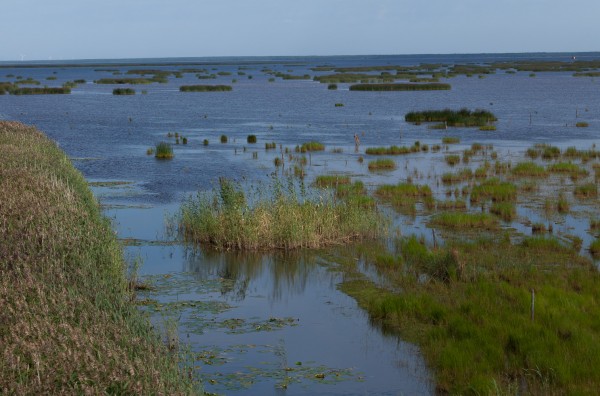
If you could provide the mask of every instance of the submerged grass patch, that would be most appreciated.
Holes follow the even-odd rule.
[[[0,315],[0,393],[23,394],[180,394],[202,393],[189,380],[187,369],[175,351],[169,353],[135,305],[125,275],[126,270],[121,248],[108,221],[102,217],[98,204],[82,175],[73,166],[64,152],[37,130],[18,123],[1,121],[0,126],[0,145],[3,155],[0,177],[3,186],[0,191],[0,298],[2,309]]]
[[[335,200],[317,193],[313,195],[303,194],[301,186],[296,186],[290,179],[285,187],[277,178],[263,191],[258,191],[256,196],[249,201],[241,187],[227,179],[221,178],[219,188],[211,193],[198,195],[190,198],[182,204],[179,215],[179,230],[187,240],[211,246],[218,249],[255,250],[309,248],[343,244],[355,241],[378,238],[384,235],[387,223],[374,207],[366,207],[358,205],[349,200]]]

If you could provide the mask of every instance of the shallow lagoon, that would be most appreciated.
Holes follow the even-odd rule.
[[[446,186],[436,181],[445,172],[482,165],[490,156],[474,156],[469,163],[449,168],[443,160],[446,153],[460,154],[474,142],[491,145],[501,161],[522,162],[525,150],[537,142],[589,150],[597,142],[600,125],[600,92],[593,78],[573,78],[570,73],[507,74],[503,72],[480,78],[461,76],[446,80],[453,86],[451,91],[413,92],[349,92],[345,83],[336,91],[327,91],[327,85],[308,80],[269,81],[262,67],[297,75],[312,74],[309,67],[327,63],[362,65],[408,62],[415,59],[379,58],[282,60],[277,63],[243,65],[245,76],[238,76],[239,64],[209,65],[210,72],[229,71],[234,75],[200,81],[191,73],[180,79],[169,77],[169,83],[135,87],[137,94],[131,97],[112,96],[113,85],[93,85],[92,80],[112,75],[89,67],[70,68],[2,69],[2,73],[43,79],[56,71],[57,84],[82,77],[88,81],[66,96],[0,96],[0,117],[34,124],[58,141],[90,181],[125,181],[129,184],[93,188],[111,218],[131,260],[141,262],[138,274],[156,290],[139,293],[156,326],[189,346],[196,354],[198,369],[208,391],[224,393],[359,394],[432,394],[431,378],[415,348],[383,334],[353,302],[335,287],[343,278],[334,250],[299,254],[252,255],[218,254],[184,246],[165,228],[182,199],[191,192],[212,189],[220,175],[250,183],[265,182],[273,172],[284,173],[292,167],[276,168],[273,164],[281,149],[266,151],[263,144],[271,141],[291,149],[308,140],[324,142],[327,151],[310,155],[306,179],[307,184],[318,174],[344,173],[364,182],[372,192],[377,185],[412,180],[416,183],[431,185],[436,199],[446,199],[447,193],[463,185]],[[568,215],[545,214],[543,199],[520,194],[516,220],[502,226],[522,234],[531,234],[531,223],[551,224],[558,237],[575,235],[583,239],[582,254],[596,236],[588,230],[589,218],[598,218],[598,199],[578,200],[569,195],[571,210]],[[403,122],[407,111],[446,107],[484,108],[494,112],[499,119],[496,132],[456,127],[443,132]],[[459,137],[461,143],[442,148],[439,153],[425,152],[393,157],[398,168],[385,172],[368,172],[367,162],[375,158],[364,154],[365,147],[413,144],[416,140],[431,147],[447,135]],[[426,223],[431,214],[418,204],[414,213],[402,216],[391,210],[403,235],[418,233],[431,242],[432,234]],[[158,161],[146,155],[146,149],[167,138],[167,132],[176,132],[189,138],[189,144],[176,146],[174,161]],[[233,92],[178,93],[179,84],[232,84]],[[568,177],[550,176],[539,187],[550,195],[561,189],[570,195],[573,185]],[[248,133],[259,137],[256,146],[245,143]],[[354,132],[361,138],[360,152],[354,152]],[[589,123],[589,128],[574,128],[579,119]],[[221,134],[229,136],[229,143],[218,143]],[[122,72],[135,67],[117,66]]]

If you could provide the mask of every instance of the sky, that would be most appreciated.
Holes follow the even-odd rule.
[[[599,51],[600,24],[597,20],[600,13],[600,1],[594,0],[280,0],[1,0],[2,22],[0,26],[0,61],[173,57],[334,55],[484,53],[521,52],[568,52]]]

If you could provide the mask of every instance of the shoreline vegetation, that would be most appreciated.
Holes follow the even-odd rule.
[[[15,122],[0,121],[0,145],[3,155],[0,177],[3,186],[0,190],[0,303],[0,353],[4,362],[0,366],[0,394],[184,394],[201,393],[197,385],[191,382],[177,351],[169,351],[133,302],[134,295],[126,278],[122,249],[82,175],[74,168],[66,155],[37,129]]]
[[[399,239],[397,253],[385,255],[364,247],[362,260],[373,265],[388,281],[388,287],[379,286],[358,271],[340,285],[340,289],[356,299],[361,307],[367,311],[373,321],[380,324],[386,333],[397,334],[405,340],[417,344],[434,374],[437,394],[595,394],[600,383],[600,377],[595,369],[600,362],[600,337],[596,319],[600,313],[600,275],[590,260],[579,255],[578,250],[552,237],[528,237],[512,242],[508,236],[496,239],[481,237],[473,241],[455,241],[441,248],[430,248],[413,236]],[[356,258],[347,260],[354,266]]]

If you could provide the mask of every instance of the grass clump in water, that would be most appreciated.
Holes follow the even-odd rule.
[[[170,159],[174,158],[174,154],[172,146],[169,143],[165,142],[161,142],[156,145],[155,150],[155,158],[160,159]]]
[[[456,144],[460,143],[460,139],[457,137],[453,137],[447,136],[442,138],[442,143],[445,144]]]
[[[496,178],[490,178],[472,188],[470,199],[472,203],[490,199],[494,202],[512,202],[516,200],[517,194],[517,188],[514,184],[507,182],[503,182]]]
[[[252,134],[247,136],[247,141],[249,144],[253,144],[257,143],[257,136]]]
[[[516,205],[512,202],[494,202],[490,208],[490,213],[494,214],[503,220],[509,222],[515,219],[516,215]]]
[[[587,122],[577,122],[575,125],[576,127],[581,128],[589,127],[589,123]]]
[[[184,85],[179,88],[180,92],[223,92],[232,91],[232,87],[227,85]]]
[[[431,218],[429,225],[444,228],[456,230],[477,229],[496,230],[499,226],[498,219],[490,214],[484,213],[474,213],[452,212],[445,212],[436,215]]]
[[[420,91],[443,90],[451,90],[451,84],[441,83],[426,83],[422,84],[412,83],[391,83],[389,84],[359,84],[351,85],[349,88],[350,91]]]
[[[369,155],[401,155],[413,153],[418,152],[420,148],[415,148],[404,146],[396,146],[395,145],[388,147],[370,147],[366,149],[365,153]]]
[[[115,88],[117,89],[113,89],[113,95],[135,95],[135,90],[130,88]]]
[[[457,127],[486,126],[490,122],[497,121],[496,115],[488,111],[479,109],[472,111],[465,108],[457,111],[449,109],[439,110],[431,110],[416,112],[410,112],[405,115],[405,121],[408,122],[418,123],[427,122],[442,122],[449,126]]]
[[[568,162],[562,162],[558,163],[555,163],[548,166],[548,171],[552,173],[567,174],[571,176],[571,178],[575,179],[586,176],[590,173],[587,170],[575,164]]]
[[[522,177],[545,177],[548,173],[544,167],[533,162],[521,162],[513,166],[511,170],[512,175]]]
[[[396,168],[396,163],[391,159],[376,159],[378,160],[370,161],[368,164],[368,169],[372,171],[383,170],[392,170]]]
[[[321,151],[325,150],[325,146],[321,143],[316,141],[312,141],[310,142],[306,142],[301,145],[296,147],[296,151],[302,153],[316,151]]]
[[[598,196],[598,194],[597,187],[595,183],[587,183],[585,184],[576,186],[574,190],[574,195],[578,198],[594,198]]]
[[[109,221],[102,216],[99,206],[82,175],[73,167],[66,154],[40,132],[23,124],[3,121],[0,125],[0,145],[3,155],[0,177],[3,186],[0,190],[0,298],[2,309],[0,324],[0,390],[14,394],[181,394],[202,393],[191,382],[176,350],[170,353],[133,302],[134,296],[125,277],[126,269],[122,248],[116,238]]]
[[[347,185],[351,183],[350,177],[341,175],[320,175],[316,177],[315,182],[314,181],[315,186],[323,188],[330,187],[335,187],[339,185]]]
[[[240,186],[227,179],[221,178],[218,190],[190,198],[182,205],[179,216],[179,228],[184,237],[191,241],[212,246],[218,249],[255,250],[309,248],[343,244],[355,241],[379,238],[385,233],[386,222],[375,208],[367,208],[342,200],[333,200],[331,196],[325,197],[316,193],[312,195],[302,193],[302,186],[294,185],[290,179],[287,186],[282,185],[281,180],[275,179],[266,191],[258,191],[250,204]]]
[[[444,157],[446,163],[451,166],[455,166],[455,165],[460,163],[461,157],[458,155],[452,154],[450,155],[446,155],[445,158]]]

